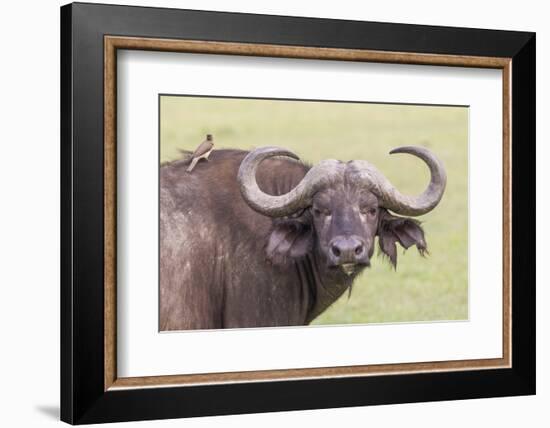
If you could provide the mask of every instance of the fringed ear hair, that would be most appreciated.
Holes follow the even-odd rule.
[[[407,249],[413,245],[415,245],[422,256],[427,252],[427,245],[425,239],[424,232],[419,221],[410,218],[398,217],[389,214],[387,210],[383,209],[380,215],[379,224],[377,234],[379,238],[379,245],[381,252],[389,258],[394,268],[396,268],[397,260],[397,256],[396,243],[398,242],[403,248]]]

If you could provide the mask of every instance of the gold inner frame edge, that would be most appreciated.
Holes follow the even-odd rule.
[[[231,383],[296,380],[322,378],[358,377],[364,376],[505,368],[511,367],[511,328],[512,324],[511,313],[511,190],[512,176],[511,153],[511,87],[512,77],[511,58],[416,53],[279,45],[113,36],[106,35],[104,39],[104,390]],[[408,64],[487,68],[501,69],[503,85],[503,287],[503,358],[410,363],[368,365],[215,373],[117,378],[116,355],[116,178],[116,90],[117,86],[116,55],[118,49],[271,57]]]

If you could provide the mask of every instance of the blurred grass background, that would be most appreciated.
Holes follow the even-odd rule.
[[[216,148],[236,148],[249,150],[260,146],[275,145],[289,148],[311,164],[330,157],[342,160],[363,159],[375,164],[403,193],[417,194],[423,191],[429,180],[429,173],[423,162],[409,155],[387,155],[391,149],[403,145],[422,145],[431,149],[445,164],[448,177],[447,190],[439,206],[432,212],[418,218],[423,224],[430,254],[422,259],[414,247],[405,252],[399,246],[397,270],[392,269],[388,261],[379,256],[374,257],[372,268],[366,271],[355,281],[350,299],[346,293],[312,324],[328,324],[401,322],[468,319],[468,109],[464,107],[428,106],[331,102],[317,102],[187,97],[162,95],[160,105],[160,162],[181,158],[180,149],[194,150],[208,132],[213,134]]]

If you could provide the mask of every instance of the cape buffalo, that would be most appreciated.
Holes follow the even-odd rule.
[[[262,147],[250,152],[235,150],[213,150],[209,162],[200,162],[190,174],[186,170],[190,159],[183,159],[163,165],[160,171],[160,330],[174,330],[305,325],[324,311],[346,291],[360,272],[370,265],[376,236],[381,250],[395,267],[397,260],[396,243],[408,248],[414,244],[422,254],[427,250],[424,232],[417,220],[393,215],[417,216],[431,211],[441,200],[446,184],[446,174],[442,163],[428,149],[420,147],[401,147],[389,153],[407,153],[422,159],[430,169],[431,183],[419,197],[404,196],[370,163],[360,160],[345,162],[326,159],[313,167],[301,162],[294,153],[279,147]]]

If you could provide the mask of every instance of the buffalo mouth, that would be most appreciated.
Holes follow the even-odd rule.
[[[342,270],[345,274],[349,276],[353,274],[355,272],[357,265],[354,263],[345,263],[347,264],[343,264],[340,266]]]
[[[370,267],[370,262],[366,262],[362,263],[346,263],[335,265],[330,266],[331,269],[336,270],[341,270],[345,275],[350,276],[356,273],[366,267]]]

